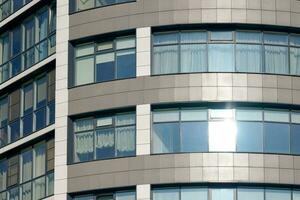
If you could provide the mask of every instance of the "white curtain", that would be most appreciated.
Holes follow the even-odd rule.
[[[209,57],[209,71],[216,72],[230,72],[234,71],[234,46],[231,44],[210,44],[208,49],[209,49],[208,53]]]
[[[300,75],[300,48],[290,48],[290,58],[291,74],[294,75]]]
[[[262,66],[261,68],[262,62],[262,58],[261,45],[245,45],[239,44],[241,45],[236,45],[236,66],[237,72],[261,72]]]
[[[28,183],[23,185],[22,188],[22,200],[32,200],[31,195],[31,182]]]
[[[114,147],[114,133],[113,129],[108,129],[104,130],[98,130],[96,131],[95,144],[97,149],[107,148],[112,147]]]
[[[89,132],[82,133],[78,134],[75,134],[75,149],[76,161],[85,161],[91,159],[93,151],[93,132],[91,131]]]
[[[77,120],[75,123],[75,128],[74,126],[75,132],[77,132],[84,131],[93,129],[93,120],[91,119],[86,119],[84,120]]]
[[[34,193],[34,200],[38,200],[44,198],[45,196],[45,177],[41,177],[43,178],[40,178],[34,181],[34,185],[33,187],[34,191],[33,195]]]
[[[36,166],[34,166],[35,172],[34,177],[37,177],[44,174],[45,172],[45,144],[41,144],[35,147],[35,161],[34,165]]]
[[[207,71],[207,53],[206,44],[191,44],[187,45],[182,45],[181,48],[181,72],[200,72]]]
[[[288,73],[288,47],[274,46],[265,46],[265,69],[267,73],[286,74]]]
[[[125,154],[125,155],[129,153],[129,154],[135,151],[135,126],[130,126],[132,127],[128,127],[116,128],[116,149],[117,151],[121,156]]]
[[[122,115],[117,115],[116,118],[116,124],[117,126],[121,126],[135,124],[135,115],[133,114],[124,114]]]
[[[154,51],[153,53],[154,57],[153,74],[165,74],[178,73],[179,69],[178,68],[178,47],[177,45],[173,45],[171,46],[164,46],[154,47]]]

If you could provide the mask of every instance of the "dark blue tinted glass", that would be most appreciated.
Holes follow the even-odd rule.
[[[237,151],[240,152],[263,152],[263,124],[260,122],[237,122]]]
[[[38,48],[39,56],[39,61],[43,60],[44,59],[48,56],[48,41],[46,40],[40,43]]]
[[[55,120],[55,105],[54,101],[50,103],[49,106],[49,124],[53,124]]]
[[[300,154],[300,125],[291,125],[291,153],[294,154]]]
[[[20,9],[23,5],[23,0],[13,0],[13,10],[14,12]]]
[[[97,75],[96,80],[98,82],[109,81],[114,79],[115,70],[114,69],[114,61],[110,61],[108,62],[104,62],[96,65],[96,71]]]
[[[181,125],[181,151],[184,152],[207,152],[208,150],[208,123],[206,122],[183,122]]]
[[[29,134],[33,131],[33,114],[29,114],[23,117],[23,132],[24,136],[25,136]]]
[[[35,47],[34,47],[32,48],[31,48],[25,52],[24,57],[25,67],[26,69],[32,66],[35,62]]]
[[[37,111],[36,112],[36,130],[38,130],[44,128],[46,125],[46,108],[44,107],[42,108]]]
[[[0,147],[1,147],[7,144],[8,135],[7,134],[7,129],[5,126],[4,128],[0,128]]]
[[[265,152],[272,153],[289,153],[289,145],[290,141],[289,132],[290,131],[289,124],[279,123],[265,123],[264,126],[264,134],[265,132],[264,141],[264,148]]]
[[[13,42],[12,45],[12,52],[13,56],[14,56],[21,52],[22,45],[20,44],[22,44],[21,40],[22,36],[22,32],[20,27],[16,28],[12,31]]]
[[[153,129],[154,129],[153,142],[153,153],[166,153],[179,152],[180,150],[180,140],[179,127],[179,123],[157,123],[159,124],[154,124]]]
[[[11,138],[11,142],[13,142],[17,140],[20,136],[20,121],[18,120],[10,124],[10,130]]]
[[[136,73],[136,61],[135,50],[130,50],[126,51],[122,51],[117,53],[117,78],[119,79],[126,78],[135,77]]]
[[[12,76],[14,76],[20,72],[21,70],[21,56],[17,56],[17,57],[13,59],[11,63],[12,67]]]

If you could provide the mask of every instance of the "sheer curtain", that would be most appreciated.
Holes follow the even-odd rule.
[[[93,159],[93,132],[91,131],[89,132],[75,134],[75,160],[78,161],[85,161]]]
[[[234,71],[234,49],[232,44],[210,44],[208,49],[209,57],[209,71],[216,72],[230,72]]]
[[[262,58],[261,45],[247,45],[239,44],[237,45],[236,46],[236,66],[237,72],[261,72],[262,66],[261,68],[262,62]]]
[[[179,69],[178,68],[178,45],[172,45],[168,46],[164,46],[154,47],[153,53],[154,57],[153,70],[153,74],[165,74],[178,73]]]
[[[122,126],[126,125],[135,124],[135,115],[133,114],[125,114],[121,115],[117,115],[116,118],[116,125],[118,126]]]
[[[75,123],[74,131],[77,132],[89,130],[93,129],[93,120],[91,119],[86,119],[84,120],[77,120]]]
[[[133,155],[135,150],[135,126],[130,126],[132,127],[126,127],[116,128],[116,147],[117,155],[120,156],[124,156]]]
[[[290,48],[290,58],[291,74],[294,75],[300,75],[300,48]]]
[[[274,46],[265,46],[265,69],[267,73],[287,74],[289,72],[288,67],[288,47]]]
[[[207,56],[206,51],[207,53],[206,44],[190,44],[188,45],[182,45],[181,48],[181,72],[200,72],[207,71]]]
[[[97,130],[96,133],[95,138],[96,156],[98,158],[106,158],[113,157],[115,156],[114,145],[114,129],[103,129],[101,130]]]

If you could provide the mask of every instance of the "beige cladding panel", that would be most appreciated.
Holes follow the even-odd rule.
[[[72,165],[68,166],[68,192],[88,191],[89,190],[139,185],[144,184],[158,184],[179,183],[220,182],[244,183],[242,182],[253,183],[261,183],[300,184],[300,157],[296,156],[256,154],[222,153],[195,153],[187,154],[149,155],[101,161],[96,161]]]
[[[159,76],[147,76],[124,80],[120,80],[77,87],[69,90],[69,115],[92,112],[101,110],[146,104],[170,103],[181,102],[207,102],[211,101],[216,102],[232,101],[237,102],[260,102],[265,103],[300,104],[300,77],[273,75],[250,74],[228,73],[198,73],[194,74],[169,75]]]
[[[70,15],[70,40],[106,33],[137,28],[179,24],[206,23],[238,23],[261,24],[300,27],[300,1],[294,0],[205,0],[138,0],[134,2],[88,10]]]

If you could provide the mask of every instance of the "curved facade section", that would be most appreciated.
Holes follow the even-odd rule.
[[[211,23],[239,23],[287,26],[299,27],[299,22],[300,3],[296,0],[289,0],[284,2],[280,1],[258,0],[251,1],[251,0],[234,1],[228,0],[204,0],[200,1],[196,0],[187,1],[173,0],[157,0],[149,2],[148,0],[139,0],[134,2],[94,9],[73,14],[70,17],[70,39],[72,40],[95,35],[123,30],[133,29],[143,27],[153,27],[167,25]]]

